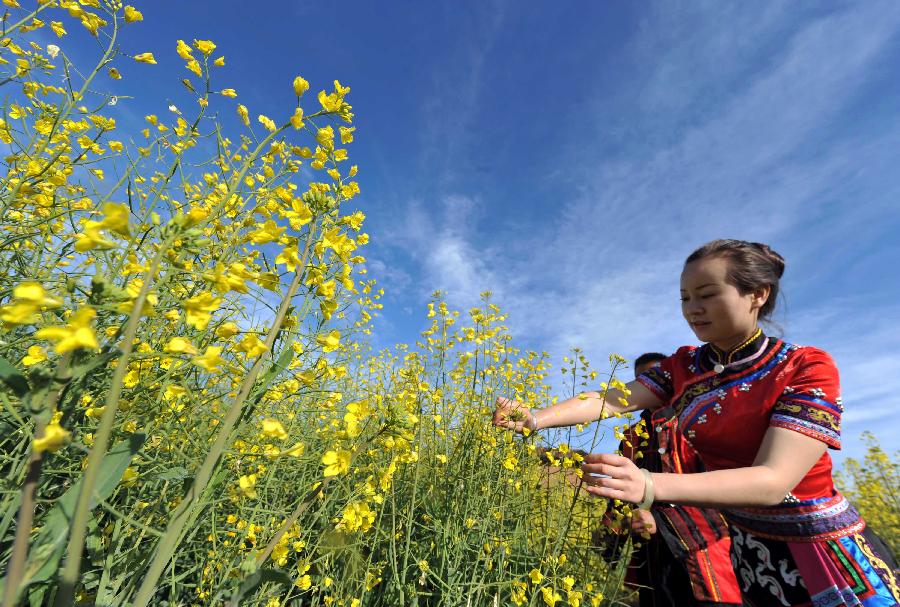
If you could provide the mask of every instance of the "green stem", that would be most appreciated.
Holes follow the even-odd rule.
[[[188,521],[192,518],[194,509],[203,493],[216,466],[231,436],[234,427],[241,415],[244,403],[248,398],[263,364],[264,357],[260,356],[243,379],[238,395],[232,404],[221,424],[215,441],[195,476],[193,484],[172,515],[164,536],[158,545],[152,558],[131,607],[147,607],[155,592],[157,583],[182,539],[183,531]],[[276,337],[287,313],[288,308],[302,281],[305,274],[305,270],[296,273],[281,304],[265,343],[266,351],[271,351]],[[298,267],[305,269],[314,238],[316,225],[314,221],[309,231],[302,260]]]
[[[91,505],[91,500],[99,472],[100,465],[107,452],[120,400],[124,379],[144,304],[161,261],[176,233],[173,229],[172,233],[160,246],[149,268],[145,273],[142,287],[133,305],[121,344],[121,351],[105,403],[105,407],[89,454],[81,488],[70,528],[70,535],[67,547],[65,564],[60,581],[55,603],[56,607],[67,607],[73,605],[75,587],[79,579],[81,562]]]
[[[43,452],[36,450],[32,447],[27,466],[27,471],[22,490],[22,495],[16,529],[16,533],[5,581],[3,607],[12,607],[16,604],[27,560],[35,508],[35,494],[43,462]],[[43,437],[47,421],[56,407],[56,403],[63,388],[69,378],[69,364],[71,360],[71,353],[66,353],[60,361],[53,387],[47,396],[44,412],[36,417],[35,437]]]

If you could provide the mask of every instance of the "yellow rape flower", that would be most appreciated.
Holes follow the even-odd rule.
[[[84,306],[72,315],[65,326],[45,327],[38,330],[35,334],[36,339],[45,339],[54,343],[54,350],[60,354],[82,348],[99,350],[99,344],[91,324],[96,314],[95,310],[89,306]]]
[[[336,282],[333,280],[320,283],[316,291],[317,295],[329,300],[333,299],[335,294]]]
[[[107,21],[106,21],[95,14],[81,11],[80,17],[81,23],[92,35],[96,36],[99,28],[107,25]],[[71,7],[70,12],[71,14]]]
[[[28,281],[19,285],[13,290],[13,302],[0,308],[0,318],[6,326],[21,324],[29,324],[35,321],[37,313],[44,309],[56,309],[63,303],[58,299],[48,296],[40,283]]]
[[[24,366],[31,366],[47,360],[48,359],[46,351],[38,345],[31,345],[28,349],[26,354],[21,361]]]
[[[171,401],[186,395],[187,391],[184,387],[172,384],[166,387],[164,391],[164,397],[166,401]]]
[[[177,40],[176,47],[176,52],[180,58],[186,61],[189,61],[193,59],[191,47],[182,40]]]
[[[300,199],[291,200],[291,208],[283,213],[284,217],[288,219],[293,229],[298,230],[304,225],[312,220],[313,215],[308,206]]]
[[[259,339],[255,334],[247,334],[235,347],[236,350],[246,353],[247,359],[254,359],[264,354],[268,351],[264,342]]]
[[[375,513],[366,502],[351,502],[343,510],[339,525],[344,530],[351,532],[364,532],[370,529],[375,519]]]
[[[294,272],[301,261],[295,246],[290,246],[282,250],[283,251],[275,258],[275,264],[284,264],[289,272]]]
[[[181,337],[173,337],[167,344],[164,349],[164,352],[171,353],[195,355],[198,351],[191,343],[188,339]]]
[[[298,97],[302,96],[304,92],[308,90],[310,86],[308,82],[302,77],[298,75],[294,78],[293,83],[293,88],[296,95]]]
[[[62,22],[52,21],[50,25],[52,31],[60,38],[67,34],[67,33]]]
[[[124,17],[126,23],[131,23],[141,21],[143,21],[143,14],[132,6],[128,5],[124,9]]]
[[[213,64],[218,67],[221,67],[225,65],[225,60],[224,56],[222,56],[214,60]]]
[[[199,77],[202,76],[202,70],[199,63],[196,59],[192,58],[186,62],[186,68],[192,72]]]
[[[220,355],[222,348],[218,346],[209,346],[203,354],[195,357],[191,360],[194,364],[212,373],[220,371],[220,366],[226,362]]]
[[[552,587],[542,587],[541,590],[542,598],[545,604],[549,607],[554,607],[556,603],[562,599],[559,593],[555,591]]]
[[[145,52],[145,53],[141,53],[134,56],[135,61],[142,63],[150,64],[155,66],[157,63],[152,52]]]
[[[315,137],[318,143],[327,149],[333,148],[334,134],[334,130],[329,124],[328,126],[320,128],[318,130]]]
[[[323,456],[321,461],[325,468],[323,473],[325,477],[337,476],[347,473],[350,467],[351,455],[349,451],[339,449],[337,450],[329,450]]]
[[[32,446],[35,452],[49,452],[53,453],[57,451],[67,444],[70,438],[70,433],[59,425],[58,421],[54,415],[54,420],[45,427],[43,434],[40,438],[34,439]]]
[[[514,581],[510,596],[513,603],[518,606],[523,605],[526,601],[526,596],[527,584],[520,581]]]
[[[242,494],[251,499],[257,499],[258,495],[256,491],[257,475],[255,474],[241,476],[239,479],[239,487]]]
[[[212,41],[208,40],[198,40],[194,39],[194,46],[202,53],[207,56],[211,54],[215,50],[216,46]]]
[[[106,202],[103,207],[104,219],[100,222],[103,228],[109,229],[111,231],[126,237],[130,236],[129,225],[129,219],[130,209],[125,205],[120,203]]]
[[[338,330],[333,330],[326,335],[321,335],[317,336],[317,341],[323,348],[323,352],[331,352],[340,347],[340,334]]]
[[[215,297],[209,292],[204,292],[196,296],[187,300],[183,303],[186,313],[186,323],[199,330],[204,330],[207,326],[210,320],[212,313],[217,310],[222,300]]]
[[[360,230],[365,219],[365,214],[360,211],[357,211],[352,214],[344,217],[342,221],[347,224],[356,231]]]
[[[223,339],[229,338],[235,335],[239,332],[239,328],[236,323],[228,321],[222,324],[217,327],[215,332],[217,336]]]
[[[351,143],[354,139],[353,134],[357,127],[348,127],[340,126],[339,129],[340,139],[342,144],[346,144]]]
[[[267,220],[260,229],[254,231],[249,234],[249,238],[252,243],[257,245],[270,243],[279,239],[286,229],[278,226],[274,220]]]
[[[44,308],[56,308],[60,306],[62,302],[58,299],[47,295],[43,287],[38,282],[25,282],[15,287],[13,291],[14,300],[26,302]]]
[[[245,126],[249,126],[250,123],[248,110],[245,105],[239,104],[237,108],[237,112]]]
[[[235,89],[231,88],[221,89],[220,94],[226,97],[233,98],[237,96]]]
[[[79,252],[85,252],[94,249],[107,249],[115,247],[115,243],[105,238],[101,231],[104,227],[103,222],[86,220],[83,225],[84,232],[76,234],[75,250]]]
[[[537,569],[533,568],[528,575],[533,584],[537,585],[543,580],[543,576],[541,572]]]
[[[299,442],[294,445],[290,448],[286,450],[282,451],[281,455],[287,455],[293,457],[298,457],[302,456],[305,450],[305,446],[303,442]]]
[[[273,132],[277,129],[276,124],[271,119],[264,115],[259,115],[258,120],[268,131]]]
[[[121,75],[118,69],[112,67],[108,69],[108,74],[111,78],[115,80],[119,80],[121,79]]]
[[[303,119],[304,116],[302,108],[297,107],[294,112],[290,119],[291,124],[295,129],[299,129],[303,128],[304,124]]]
[[[122,478],[122,482],[124,486],[133,486],[136,482],[139,477],[139,473],[133,466],[129,466],[124,470]]]
[[[285,439],[288,435],[281,422],[275,419],[268,418],[261,421],[261,434],[266,437],[281,440]]]

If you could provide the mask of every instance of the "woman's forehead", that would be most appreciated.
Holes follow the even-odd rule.
[[[696,289],[707,284],[727,284],[728,263],[727,260],[720,257],[709,257],[691,262],[685,265],[681,275],[681,287],[687,289]]]

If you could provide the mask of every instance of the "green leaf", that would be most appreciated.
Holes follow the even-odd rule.
[[[37,523],[41,528],[32,545],[22,583],[23,588],[31,583],[49,580],[55,573],[64,550],[69,530],[69,523],[72,519],[82,486],[82,479],[78,479],[57,501],[51,510]],[[111,448],[101,463],[98,475],[98,480],[91,497],[90,509],[93,509],[99,502],[108,498],[117,486],[134,455],[140,450],[145,438],[144,434],[132,434],[128,440],[119,442]]]
[[[272,381],[282,372],[287,369],[293,358],[294,353],[291,342],[286,343],[276,362],[267,372],[260,383],[259,389],[263,392],[266,390]]]
[[[293,339],[285,344],[277,360],[256,383],[250,397],[250,406],[246,407],[242,413],[242,420],[245,421],[251,417],[255,412],[256,406],[262,398],[269,386],[280,373],[287,369],[293,358],[294,354],[292,346]]]
[[[0,357],[0,379],[20,398],[24,397],[30,390],[29,384],[25,378],[7,359]]]
[[[186,478],[190,475],[189,471],[182,467],[173,467],[161,473],[156,476],[157,480],[164,481],[180,481]]]
[[[283,571],[275,569],[257,569],[244,578],[238,588],[234,590],[229,605],[231,607],[236,607],[242,604],[242,599],[249,596],[260,586],[265,583],[272,583],[290,586],[293,583],[291,577]]]

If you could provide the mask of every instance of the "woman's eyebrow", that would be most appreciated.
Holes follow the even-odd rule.
[[[715,283],[706,283],[693,288],[696,289],[701,289],[707,287],[713,286],[717,286],[717,284]],[[682,293],[687,293],[686,289],[680,289],[681,294]]]

